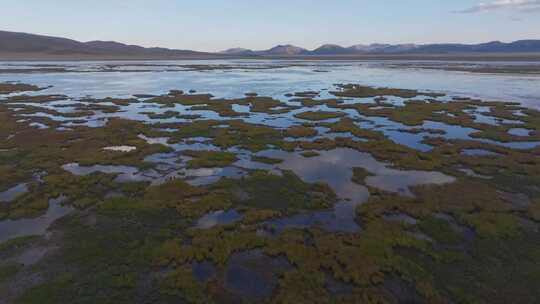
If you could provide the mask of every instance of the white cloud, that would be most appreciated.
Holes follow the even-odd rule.
[[[486,11],[498,10],[505,9],[516,9],[524,12],[531,11],[536,11],[540,9],[540,0],[495,0],[497,1],[485,2],[479,3],[479,4],[469,8],[463,10],[455,11],[458,13],[476,13]]]

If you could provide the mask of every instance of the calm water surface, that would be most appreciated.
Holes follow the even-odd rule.
[[[282,98],[284,94],[299,91],[328,89],[337,83],[357,83],[366,85],[441,91],[449,94],[507,101],[516,101],[530,107],[540,108],[540,75],[485,74],[414,68],[421,67],[422,63],[403,64],[408,68],[398,68],[401,62],[389,61],[291,61],[269,60],[212,60],[210,61],[184,61],[92,62],[0,62],[0,81],[13,80],[53,87],[43,92],[65,94],[72,97],[79,97],[89,95],[96,97],[128,97],[134,94],[162,94],[172,89],[193,90],[211,93],[218,97],[241,97],[244,93],[255,91],[261,95]],[[19,68],[30,68],[37,64],[54,64],[72,71],[68,73],[31,73],[24,74],[2,73],[2,69]],[[178,65],[207,65],[215,68],[211,70],[195,71]],[[234,69],[217,68],[220,65],[234,66]],[[501,66],[506,62],[491,62],[490,65]],[[444,66],[445,62],[439,61],[435,64]],[[119,65],[112,69],[108,69],[108,65]],[[523,62],[524,65],[539,64]]]

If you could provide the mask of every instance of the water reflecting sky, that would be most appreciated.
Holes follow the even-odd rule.
[[[39,62],[0,62],[0,81],[20,81],[44,86],[53,85],[46,93],[61,93],[74,97],[90,95],[96,97],[127,97],[137,93],[154,94],[162,94],[172,89],[193,90],[211,93],[218,97],[234,98],[255,90],[261,95],[283,98],[283,94],[300,91],[330,89],[334,83],[357,83],[365,85],[441,91],[454,95],[520,102],[527,106],[540,108],[540,75],[484,74],[415,68],[414,64],[408,64],[401,68],[399,62],[353,61],[311,61],[241,60],[217,61],[208,61],[110,62],[61,62],[49,63],[68,67],[73,72],[65,73],[2,73],[2,69],[19,68],[31,68]],[[214,69],[198,71],[184,67],[187,65],[207,65]],[[496,66],[507,64],[503,62],[488,63]],[[215,68],[219,65],[226,65],[230,68]],[[435,62],[440,66],[444,66],[446,62]],[[111,69],[106,66],[119,64]]]

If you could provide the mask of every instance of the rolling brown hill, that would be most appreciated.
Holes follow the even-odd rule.
[[[19,59],[23,58],[28,59],[67,59],[71,58],[84,59],[171,59],[225,57],[227,55],[222,55],[186,50],[178,50],[163,48],[149,48],[110,41],[98,41],[84,42],[63,38],[15,32],[0,31],[0,59]]]

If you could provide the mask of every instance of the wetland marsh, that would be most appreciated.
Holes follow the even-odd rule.
[[[494,68],[476,71],[428,68],[387,62],[234,61],[164,62],[0,62],[0,303],[534,303],[540,300],[540,79],[535,73],[486,73]]]

